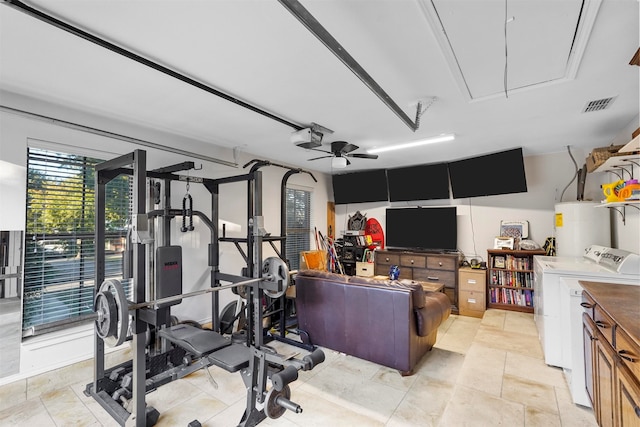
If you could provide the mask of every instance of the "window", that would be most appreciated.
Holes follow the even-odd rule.
[[[71,321],[83,321],[93,312],[95,259],[94,254],[94,165],[102,161],[87,157],[32,148],[28,150],[27,207],[23,303],[23,329],[31,331],[25,335],[47,332],[47,328]],[[130,192],[129,177],[121,176],[107,184],[106,220],[107,224],[105,244],[106,256],[106,278],[122,278],[122,258],[130,208]]]
[[[289,260],[291,269],[300,269],[300,259],[299,255],[301,251],[306,251],[310,249],[311,224],[311,192],[305,190],[290,188],[286,188],[286,253]]]

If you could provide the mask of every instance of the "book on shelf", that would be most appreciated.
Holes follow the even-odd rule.
[[[489,299],[490,303],[499,304],[516,305],[520,306],[533,307],[533,299],[532,290],[528,289],[520,290],[516,289],[496,288],[491,288],[489,294]]]
[[[528,288],[533,288],[532,272],[527,272],[503,270],[492,270],[491,272],[490,285],[505,286]]]

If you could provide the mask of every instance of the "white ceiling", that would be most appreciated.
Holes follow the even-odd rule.
[[[579,1],[497,0],[460,1],[456,0],[300,0],[307,9],[409,116],[415,118],[417,100],[437,97],[421,118],[419,130],[413,132],[319,41],[277,1],[243,0],[196,1],[38,0],[28,4],[127,49],[304,127],[314,122],[335,131],[322,142],[345,140],[366,149],[455,132],[455,142],[380,154],[377,160],[353,159],[349,170],[392,167],[451,160],[522,146],[526,155],[565,151],[567,146],[588,149],[607,144],[639,114],[639,68],[628,64],[640,44],[638,0]],[[289,138],[294,129],[236,105],[33,18],[3,3],[0,7],[0,89],[50,101],[226,147],[239,147],[255,156],[290,163],[306,169],[331,172],[331,160],[306,161],[321,154],[293,146]],[[588,101],[617,96],[609,108],[600,112],[581,113]],[[507,28],[507,97],[505,93],[505,15],[509,21]]]

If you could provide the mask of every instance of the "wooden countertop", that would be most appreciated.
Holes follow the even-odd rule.
[[[640,346],[640,286],[608,283],[601,283],[585,281],[579,281],[583,288],[612,319]]]

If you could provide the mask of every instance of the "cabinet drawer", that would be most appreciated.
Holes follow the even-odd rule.
[[[413,280],[442,283],[447,288],[454,288],[456,281],[455,272],[453,271],[436,270],[428,269],[413,269]]]
[[[426,261],[424,256],[414,255],[400,255],[400,266],[410,267],[423,268],[426,266]]]
[[[593,319],[598,329],[604,336],[611,346],[613,346],[614,331],[614,327],[615,323],[602,309],[599,305],[595,305],[594,310],[594,315]]]
[[[482,317],[482,313],[485,311],[485,296],[484,292],[468,291],[459,291],[459,306],[460,314],[469,316],[478,317]]]
[[[387,265],[399,265],[400,263],[400,256],[397,254],[392,254],[385,252],[380,252],[375,254],[375,260],[376,264]]]
[[[432,256],[429,256],[427,259],[426,267],[430,269],[456,270],[457,257]]]
[[[474,291],[480,292],[485,290],[485,286],[486,278],[484,271],[480,272],[480,274],[472,272],[461,271],[459,275],[459,290]]]
[[[615,348],[622,361],[623,364],[628,367],[631,372],[635,375],[635,377],[640,379],[640,347],[620,328],[616,326],[615,334],[616,338],[615,342],[616,344]]]

